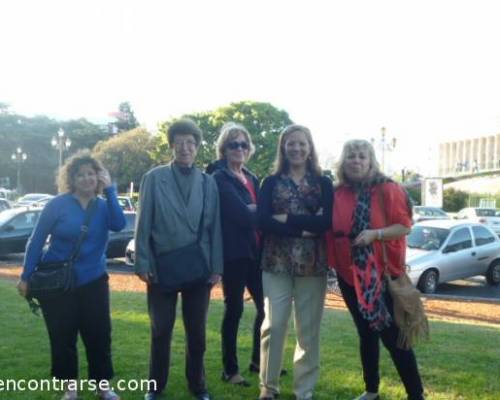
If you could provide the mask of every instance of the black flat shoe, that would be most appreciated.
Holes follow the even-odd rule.
[[[212,400],[210,394],[207,392],[203,392],[205,393],[196,394],[195,397],[198,400]]]
[[[252,364],[249,365],[249,372],[254,373],[259,373],[260,371],[260,367],[252,363]],[[288,373],[286,369],[282,369],[280,373],[280,376],[284,376]]]

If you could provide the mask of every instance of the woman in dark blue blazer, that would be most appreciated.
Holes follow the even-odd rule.
[[[217,183],[220,195],[221,215],[224,255],[224,274],[222,278],[225,308],[221,330],[223,367],[222,379],[229,383],[248,387],[248,383],[240,374],[237,355],[237,333],[243,310],[245,287],[250,294],[257,310],[253,331],[253,341],[252,356],[249,368],[251,372],[258,372],[260,360],[260,329],[264,316],[262,281],[259,265],[260,247],[260,238],[257,229],[256,205],[259,191],[259,184],[256,176],[243,166],[255,151],[250,136],[244,125],[233,123],[226,123],[222,128],[217,143],[217,152],[218,160],[209,167]]]

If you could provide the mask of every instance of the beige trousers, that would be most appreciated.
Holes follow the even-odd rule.
[[[286,335],[292,308],[294,304],[294,318],[296,333],[296,344],[294,356],[293,377],[293,382],[295,397],[300,400],[312,398],[314,387],[319,376],[319,358],[320,326],[323,312],[326,287],[326,277],[294,277],[287,274],[275,274],[263,271],[263,285],[265,318],[261,328],[260,384],[261,394],[279,393],[279,379],[282,367],[282,361]]]

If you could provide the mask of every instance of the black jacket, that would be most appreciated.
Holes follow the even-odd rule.
[[[243,258],[247,258],[258,260],[260,252],[256,237],[257,221],[257,213],[249,210],[246,205],[254,203],[247,189],[239,179],[231,173],[224,159],[210,165],[219,190],[224,257],[225,262]],[[248,170],[244,168],[243,170],[247,178],[252,181],[258,200],[259,192],[259,183],[257,177]]]
[[[333,192],[333,187],[332,182],[328,177],[324,176],[319,177],[321,189],[321,207],[323,210],[323,215],[298,215],[288,214],[287,223],[282,223],[277,221],[272,217],[275,212],[272,205],[273,199],[273,191],[280,176],[272,175],[264,179],[258,203],[258,214],[259,226],[264,233],[269,233],[281,236],[301,237],[303,231],[320,234],[331,228],[332,222]]]

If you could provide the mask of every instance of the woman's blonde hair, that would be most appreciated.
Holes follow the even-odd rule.
[[[306,127],[301,125],[293,124],[284,128],[279,137],[276,158],[274,164],[274,174],[278,174],[287,173],[289,170],[289,163],[285,154],[285,144],[289,135],[295,132],[302,132],[305,136],[310,148],[310,154],[307,163],[307,171],[319,176],[322,175],[322,171],[320,167],[317,154],[310,130]]]
[[[366,151],[369,158],[370,165],[367,177],[367,181],[369,181],[375,177],[382,174],[379,164],[376,158],[375,151],[371,143],[366,140],[358,139],[354,139],[346,142],[343,147],[340,159],[337,165],[336,176],[338,184],[344,184],[350,182],[345,173],[344,168],[346,160],[350,152],[355,151]]]
[[[255,147],[252,142],[251,137],[247,129],[243,125],[233,122],[226,122],[221,128],[220,133],[217,139],[216,146],[216,150],[217,160],[225,159],[225,155],[226,145],[231,141],[237,138],[241,133],[244,137],[249,146],[248,156],[245,162],[248,161],[255,151]]]
[[[91,156],[90,150],[80,150],[69,158],[68,158],[64,164],[59,170],[56,182],[59,193],[72,193],[76,190],[74,185],[75,177],[79,170],[84,165],[90,165],[95,170],[96,174],[104,170],[102,163],[98,160]],[[97,194],[102,191],[101,185],[98,185]]]

